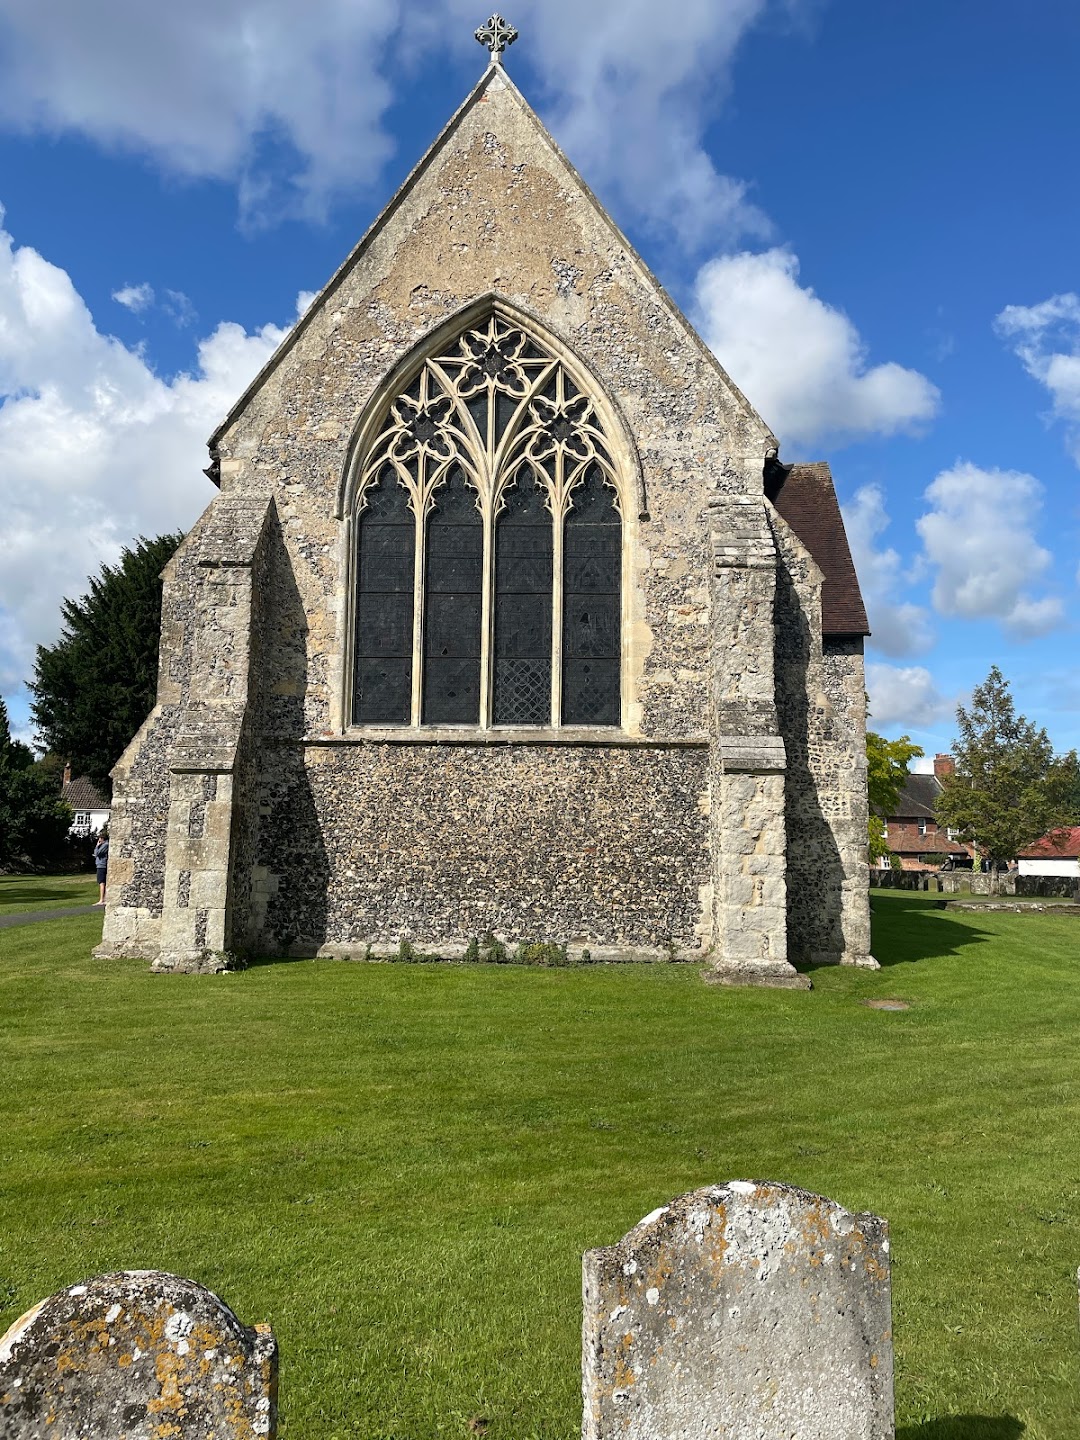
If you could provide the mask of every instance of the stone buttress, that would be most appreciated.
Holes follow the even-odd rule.
[[[180,703],[158,705],[114,776],[118,801],[114,810],[109,902],[99,955],[149,954],[159,970],[219,968],[230,950],[246,947],[250,914],[251,846],[255,822],[255,700],[260,652],[259,596],[272,500],[221,499],[215,502],[166,571],[165,617],[183,613],[181,638],[170,625],[165,634],[178,642],[173,656],[163,653],[160,696]],[[131,905],[132,893],[157,900],[157,905]]]

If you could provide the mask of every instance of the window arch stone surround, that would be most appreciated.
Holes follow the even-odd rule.
[[[387,376],[369,401],[352,437],[337,500],[344,531],[345,588],[342,716],[346,733],[405,732],[417,739],[430,738],[441,722],[430,710],[426,629],[429,623],[430,537],[442,498],[448,503],[450,490],[471,495],[483,537],[481,646],[474,683],[480,695],[475,719],[443,722],[506,738],[506,730],[523,726],[558,738],[595,727],[624,732],[634,697],[628,694],[632,563],[639,521],[648,518],[639,455],[621,413],[587,367],[535,317],[490,295],[437,326]],[[415,522],[412,670],[410,703],[395,714],[358,713],[357,684],[368,658],[358,648],[362,540],[371,503],[392,484],[405,490]],[[505,613],[514,585],[501,584],[503,548],[528,542],[528,531],[513,526],[541,502],[547,511],[552,545],[547,632],[553,641],[546,667],[532,642],[516,657]],[[580,572],[569,521],[584,504],[593,523],[580,527],[606,555],[607,580],[597,578],[595,612],[611,611],[604,624],[618,647],[605,661],[603,625],[574,648],[569,644],[570,571]],[[539,696],[543,686],[551,687],[550,714]],[[597,525],[606,502],[609,529]],[[594,681],[582,681],[581,669],[593,671]],[[579,626],[596,616],[576,615]],[[568,686],[579,687],[573,705]]]

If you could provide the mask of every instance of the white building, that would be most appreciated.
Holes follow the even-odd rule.
[[[73,819],[69,834],[83,838],[95,835],[109,824],[111,811],[109,803],[100,793],[89,778],[84,776],[72,780],[70,764],[65,767],[62,798],[73,810]]]
[[[1019,875],[1024,876],[1047,876],[1080,878],[1080,825],[1062,829],[1044,837],[1018,855]]]

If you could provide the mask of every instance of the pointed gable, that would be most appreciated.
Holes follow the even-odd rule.
[[[725,453],[762,455],[773,441],[770,432],[567,160],[536,114],[499,65],[490,68],[366,235],[320,294],[211,439],[226,486],[244,452],[268,437],[252,430],[268,407],[279,413],[285,396],[293,392],[292,410],[314,410],[312,388],[350,371],[354,421],[394,356],[400,356],[480,295],[496,295],[545,320],[628,408],[648,417],[659,434],[673,423],[714,429]],[[320,440],[336,439],[325,422]]]

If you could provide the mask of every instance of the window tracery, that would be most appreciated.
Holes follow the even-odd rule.
[[[566,367],[521,326],[494,312],[431,357],[393,400],[361,464],[358,484],[353,719],[356,724],[618,725],[621,718],[622,521],[615,461],[595,401],[580,389]]]

